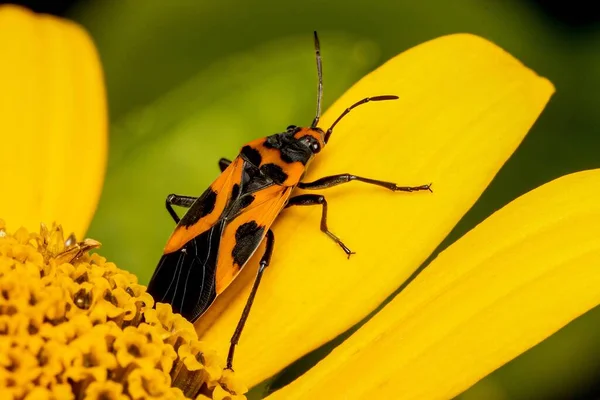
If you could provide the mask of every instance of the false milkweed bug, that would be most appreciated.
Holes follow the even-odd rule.
[[[336,125],[355,108],[372,101],[383,101],[399,99],[394,95],[383,95],[365,98],[348,107],[325,132],[318,125],[321,113],[322,87],[322,68],[319,39],[315,31],[314,38],[318,78],[317,104],[316,115],[310,127],[289,126],[284,132],[255,140],[243,146],[238,156],[232,161],[223,158],[218,162],[222,173],[199,198],[172,194],[166,198],[166,208],[177,225],[167,243],[163,254],[149,283],[148,291],[157,301],[170,303],[175,310],[192,322],[200,317],[235,278],[264,240],[266,244],[253,285],[240,319],[231,339],[226,368],[232,369],[235,349],[247,319],[263,274],[271,259],[275,239],[271,226],[282,210],[289,207],[317,205],[322,207],[320,229],[343,250],[348,257],[353,253],[327,226],[328,205],[325,196],[317,194],[306,194],[291,196],[294,188],[319,190],[354,181],[358,181],[396,191],[409,192],[431,190],[431,184],[412,187],[363,177],[347,173],[325,177],[311,182],[300,182],[309,163],[327,144]],[[189,209],[180,220],[172,205],[184,207]]]

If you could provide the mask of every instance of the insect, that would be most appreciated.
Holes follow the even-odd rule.
[[[222,158],[219,162],[221,173],[199,198],[172,194],[166,197],[166,208],[177,225],[168,241],[149,284],[148,291],[156,301],[170,303],[174,310],[192,322],[201,316],[236,277],[264,240],[266,244],[253,285],[240,319],[231,339],[226,368],[232,369],[235,349],[247,319],[264,272],[271,260],[275,238],[270,226],[285,208],[297,206],[320,206],[322,210],[320,229],[350,257],[353,253],[327,226],[328,205],[325,196],[318,194],[304,194],[292,196],[294,188],[320,190],[353,181],[379,186],[395,192],[431,191],[431,184],[412,187],[358,176],[347,173],[324,177],[312,182],[301,182],[309,163],[327,144],[336,125],[355,108],[369,102],[395,100],[398,96],[386,95],[364,98],[347,108],[325,132],[318,125],[321,113],[322,87],[322,68],[319,39],[315,31],[314,36],[318,81],[316,115],[310,127],[290,126],[283,132],[255,140],[243,146],[238,156],[232,161]],[[189,208],[181,219],[173,209],[173,205]]]
[[[37,241],[38,247],[44,256],[45,261],[53,260],[58,265],[65,263],[74,263],[79,261],[89,251],[100,247],[101,243],[92,239],[87,238],[82,241],[78,241],[74,233],[71,233],[65,241],[64,239],[62,226],[58,225],[55,222],[50,229],[44,223],[40,223],[40,234],[36,237]]]

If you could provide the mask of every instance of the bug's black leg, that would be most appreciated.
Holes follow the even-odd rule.
[[[229,160],[225,158],[221,158],[218,163],[219,167],[221,172],[224,172],[227,167],[231,164],[231,160]]]
[[[167,210],[176,223],[179,223],[180,219],[179,217],[172,207],[174,205],[189,208],[197,199],[197,197],[186,196],[171,194],[167,196],[165,203]]]
[[[321,231],[328,235],[331,239],[341,247],[348,257],[355,253],[350,250],[339,238],[328,229],[327,224],[327,202],[324,196],[315,194],[306,194],[304,195],[299,195],[291,198],[286,206],[286,207],[297,206],[322,205],[322,215],[321,219],[320,226]]]
[[[235,347],[237,345],[251,308],[264,271],[270,262],[273,251],[274,243],[274,235],[271,229],[266,233],[266,249],[260,261],[258,271],[253,285],[240,319],[230,342],[230,346],[227,359],[227,369],[232,370]]]
[[[352,181],[358,181],[374,185],[380,186],[393,191],[399,191],[410,192],[427,190],[431,192],[431,184],[416,186],[399,186],[392,182],[388,182],[366,178],[346,173],[345,174],[341,174],[324,177],[312,182],[300,182],[297,187],[304,189],[323,189],[328,188]]]

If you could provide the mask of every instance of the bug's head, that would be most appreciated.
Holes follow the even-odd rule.
[[[381,101],[398,99],[398,96],[392,95],[383,95],[364,98],[346,109],[334,122],[329,129],[325,132],[320,128],[317,127],[321,116],[321,105],[323,92],[322,73],[322,64],[320,52],[320,44],[317,33],[315,30],[314,35],[314,41],[317,67],[318,79],[317,106],[316,115],[310,128],[303,128],[306,130],[310,131],[310,135],[319,140],[319,146],[317,151],[312,154],[316,154],[329,140],[335,126],[354,108],[372,101]],[[292,126],[288,127],[288,131],[296,126]],[[306,142],[312,139],[306,138]]]
[[[268,136],[262,144],[268,149],[278,150],[282,160],[288,163],[297,162],[307,165],[313,158],[325,145],[325,134],[322,129],[309,127],[298,127],[290,124],[284,132],[279,133]]]
[[[312,156],[320,152],[325,145],[325,134],[321,128],[315,127],[299,127],[292,125],[286,129],[286,135],[292,135],[293,139],[299,147],[305,148]]]
[[[292,125],[287,128],[285,132],[280,133],[269,136],[265,139],[264,146],[270,149],[274,149],[279,150],[282,159],[287,162],[300,162],[306,166],[318,152],[325,146],[325,142],[324,138],[325,134],[320,128],[302,127]]]

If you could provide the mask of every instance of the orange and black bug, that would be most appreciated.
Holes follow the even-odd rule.
[[[408,192],[430,190],[430,185],[411,187],[358,176],[347,173],[324,177],[312,182],[300,182],[308,165],[328,142],[335,126],[354,108],[371,101],[395,100],[398,96],[384,95],[362,99],[345,110],[325,132],[318,126],[321,110],[322,88],[322,72],[319,41],[315,31],[314,37],[318,77],[317,113],[310,127],[289,126],[286,131],[253,141],[242,147],[240,154],[232,161],[221,159],[219,165],[222,173],[199,198],[172,194],[166,198],[166,208],[178,225],[168,241],[147,289],[156,301],[170,303],[175,310],[192,322],[200,317],[235,278],[264,240],[266,245],[252,289],[231,341],[226,367],[232,369],[234,351],[248,316],[265,268],[269,265],[274,246],[274,235],[270,227],[283,209],[288,207],[317,205],[322,207],[320,229],[342,248],[348,257],[354,253],[327,227],[327,202],[324,196],[316,194],[291,195],[294,188],[311,189],[323,189],[352,181],[358,181],[383,187],[392,191]],[[173,209],[173,205],[189,208],[181,220]]]

